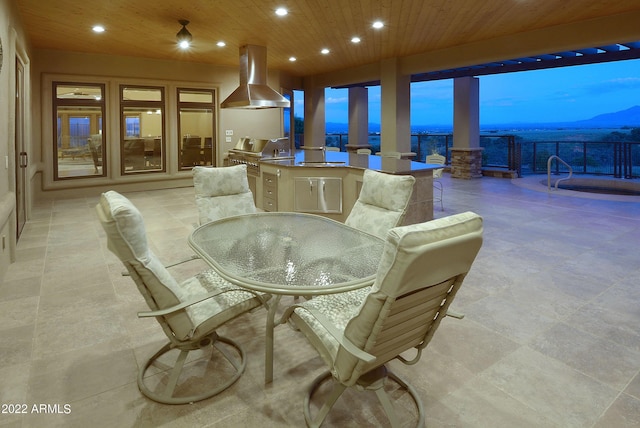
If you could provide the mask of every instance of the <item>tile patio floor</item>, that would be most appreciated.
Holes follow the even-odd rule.
[[[467,316],[461,320],[446,318],[418,365],[407,367],[394,361],[390,368],[406,377],[419,390],[426,410],[428,427],[640,427],[640,198],[626,202],[551,194],[505,179],[453,180],[445,173],[445,211],[435,210],[436,218],[470,209],[485,217],[485,243],[453,306]],[[142,396],[136,385],[137,368],[163,343],[163,334],[155,321],[138,319],[135,314],[146,306],[130,279],[122,276],[120,262],[106,249],[105,238],[94,212],[96,197],[38,202],[19,242],[18,261],[10,266],[0,286],[0,404],[40,404],[70,404],[70,414],[0,415],[0,427],[296,427],[305,426],[301,410],[305,388],[324,368],[322,362],[305,340],[286,326],[276,329],[276,356],[273,385],[263,385],[264,311],[253,312],[229,324],[221,331],[241,342],[250,356],[246,372],[236,384],[217,397],[191,405],[173,406],[156,404]],[[124,193],[142,210],[153,250],[166,262],[191,255],[186,239],[197,219],[192,187],[168,190]],[[334,411],[325,426],[378,426],[383,423],[373,400],[360,407],[349,395]],[[205,267],[198,260],[172,270],[181,279]]]

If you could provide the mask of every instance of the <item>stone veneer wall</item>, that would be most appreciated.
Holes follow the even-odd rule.
[[[465,179],[478,178],[482,178],[482,154],[483,148],[451,148],[451,174],[453,178],[461,178]]]
[[[407,212],[401,225],[407,225],[425,222],[433,219],[433,175],[430,169],[425,171],[415,171],[411,173],[416,179],[411,199],[407,208]]]

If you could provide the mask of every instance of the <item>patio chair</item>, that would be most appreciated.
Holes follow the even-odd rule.
[[[304,416],[309,426],[320,426],[337,400],[348,387],[354,387],[358,390],[374,391],[393,427],[406,425],[407,415],[399,415],[384,388],[385,381],[392,379],[411,395],[417,409],[418,426],[424,426],[424,410],[416,390],[406,382],[388,370],[384,364],[396,359],[408,365],[414,364],[420,359],[422,351],[429,343],[467,274],[482,244],[482,218],[475,213],[468,212],[423,223],[394,228],[388,233],[386,247],[373,285],[365,294],[360,291],[318,296],[306,302],[288,307],[283,318],[303,333],[330,369],[313,381],[304,400]],[[312,398],[317,389],[332,378],[334,386],[325,402],[313,418],[311,411]],[[415,356],[409,360],[399,354],[415,352]]]
[[[99,168],[103,167],[102,150],[102,135],[98,134],[94,135],[91,135],[87,140],[88,145],[94,166],[94,174],[100,174]]]
[[[151,400],[168,404],[181,404],[199,401],[213,396],[226,389],[239,379],[246,366],[245,352],[239,344],[232,340],[218,335],[216,329],[231,320],[265,303],[268,296],[237,288],[210,270],[178,283],[148,247],[144,221],[138,209],[125,197],[113,190],[102,194],[96,209],[99,219],[107,235],[108,247],[126,267],[151,311],[138,313],[138,317],[154,317],[161,326],[169,341],[148,360],[139,371],[137,382],[141,392]],[[178,354],[174,364],[168,364],[169,353]],[[192,351],[197,356],[186,359]]]
[[[388,230],[401,224],[411,197],[415,180],[414,176],[404,175],[394,175],[368,170],[364,171],[362,188],[359,196],[347,218],[345,224],[385,239]]]
[[[444,210],[443,205],[443,185],[440,179],[442,176],[444,168],[433,169],[433,184],[434,190],[439,191],[439,196],[434,196],[433,202],[440,202],[441,210]],[[447,159],[443,156],[438,154],[433,154],[426,157],[426,163],[431,164],[438,164],[445,165]]]
[[[123,151],[125,170],[128,171],[137,171],[144,170],[146,165],[145,146],[144,139],[135,138],[125,140]]]
[[[192,167],[200,164],[204,161],[202,153],[201,141],[201,137],[196,136],[183,137],[183,143],[181,153],[181,167],[183,168]]]
[[[194,167],[192,170],[197,209],[199,213],[199,221],[200,225],[222,218],[237,215],[255,213],[256,208],[252,193],[249,187],[246,164],[227,167]]]

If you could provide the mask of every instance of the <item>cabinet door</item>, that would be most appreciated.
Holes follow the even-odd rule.
[[[342,213],[342,179],[334,177],[299,177],[294,179],[294,210],[299,212],[320,213]]]
[[[329,177],[331,178],[318,178],[318,208],[319,212],[328,213],[342,213],[342,178]]]
[[[294,179],[294,210],[298,212],[317,212],[318,208],[318,178],[299,177]]]

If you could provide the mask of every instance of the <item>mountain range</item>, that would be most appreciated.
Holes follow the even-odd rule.
[[[586,127],[616,127],[629,126],[636,127],[640,125],[640,106],[634,106],[628,109],[616,112],[601,114],[586,120],[578,121],[572,123]]]
[[[482,129],[535,128],[608,128],[633,127],[640,127],[640,106],[634,106],[624,110],[597,115],[591,118],[583,120],[567,122],[533,123],[484,124],[480,124]],[[418,125],[412,127],[412,132],[426,131],[435,132],[450,132],[452,127],[449,125]],[[348,133],[348,124],[344,123],[326,122],[326,133]],[[369,123],[369,132],[380,132],[380,124],[376,123]]]

